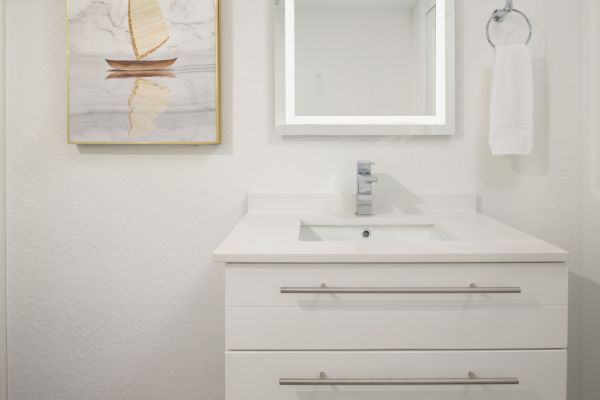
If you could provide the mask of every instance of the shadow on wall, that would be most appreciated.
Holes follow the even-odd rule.
[[[536,59],[533,66],[534,74],[534,141],[533,152],[530,156],[522,157],[511,157],[511,161],[513,170],[521,175],[538,176],[546,175],[548,170],[549,134],[549,108],[548,87],[549,83],[548,79],[547,66],[545,59]]]
[[[581,293],[585,279],[575,273],[569,272],[569,308],[568,341],[568,363],[567,386],[569,389],[569,393],[573,394],[569,400],[584,400],[581,395],[577,396],[576,395],[581,387],[582,379],[581,369],[582,359],[582,348],[581,344],[582,332],[582,327],[580,322],[582,319],[582,300]]]
[[[226,137],[222,137],[222,144],[218,145],[125,145],[77,145],[78,150],[81,154],[124,155],[130,156],[135,155],[143,156],[148,155],[229,155],[233,154],[232,138],[229,131]]]
[[[583,334],[582,338],[584,351],[581,355],[581,359],[584,373],[582,385],[583,389],[582,400],[594,400],[600,398],[600,388],[597,381],[598,371],[600,371],[600,312],[597,307],[600,303],[600,283],[587,278],[578,278],[581,280],[582,300],[582,330]]]
[[[423,213],[419,206],[425,204],[424,200],[400,183],[390,175],[386,173],[377,173],[378,181],[378,187],[385,188],[385,192],[375,192],[373,202],[376,213],[388,213],[396,211],[400,211],[405,214],[412,215]]]

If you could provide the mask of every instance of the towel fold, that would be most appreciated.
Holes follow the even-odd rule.
[[[531,154],[533,146],[533,69],[532,58],[529,48],[525,45],[499,45],[496,49],[494,71],[493,70],[490,110],[490,134],[489,143],[493,155],[526,155]]]

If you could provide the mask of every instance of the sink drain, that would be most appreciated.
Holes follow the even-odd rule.
[[[371,232],[368,230],[364,230],[362,233],[363,238],[369,238],[371,236]]]

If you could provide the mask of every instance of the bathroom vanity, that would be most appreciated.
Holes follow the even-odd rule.
[[[568,288],[567,252],[478,213],[476,195],[412,196],[410,200],[397,199],[388,204],[375,204],[375,216],[355,216],[355,196],[321,195],[257,195],[248,196],[248,213],[214,253],[215,260],[226,264],[226,400],[371,400],[415,399],[426,400],[566,400]]]

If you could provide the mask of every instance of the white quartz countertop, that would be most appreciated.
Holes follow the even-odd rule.
[[[312,194],[249,194],[248,199],[248,212],[233,230],[213,253],[213,259],[218,262],[231,263],[382,263],[537,262],[565,262],[568,258],[568,252],[477,212],[477,196],[472,194],[407,196],[385,195],[375,201],[375,216],[357,217],[354,213],[354,195]],[[439,227],[453,236],[453,240],[416,241],[412,243],[408,240],[300,241],[301,225],[341,225],[364,226],[391,225],[427,225]]]
[[[229,263],[424,263],[451,262],[565,262],[569,256],[566,251],[476,212],[434,212],[411,216],[393,213],[360,218],[365,225],[381,223],[434,223],[443,227],[457,236],[457,240],[422,243],[381,242],[371,241],[358,242],[328,241],[299,241],[300,225],[314,220],[324,224],[328,219],[337,223],[345,219],[352,223],[358,219],[353,213],[326,214],[299,212],[275,212],[253,211],[247,214],[216,250],[213,255],[215,261]]]

